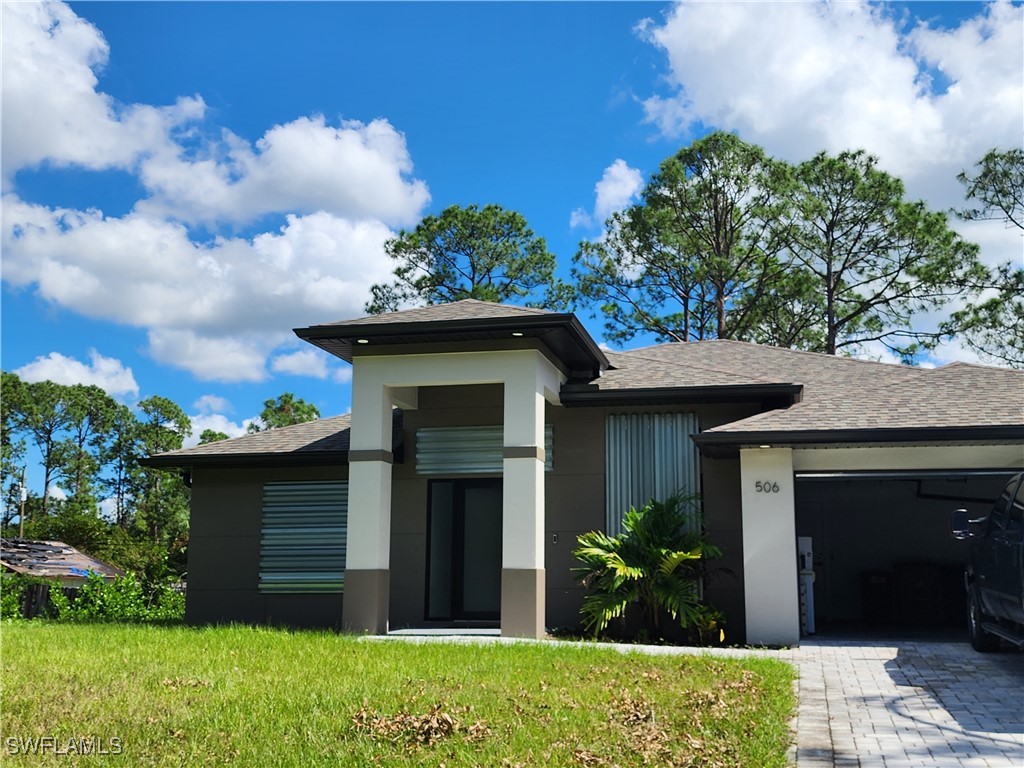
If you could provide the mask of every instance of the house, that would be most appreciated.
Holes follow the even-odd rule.
[[[571,571],[576,535],[591,529],[617,530],[624,509],[679,490],[701,492],[709,537],[724,549],[723,565],[734,574],[707,585],[706,598],[726,614],[729,637],[736,642],[788,644],[800,641],[797,536],[810,538],[815,552],[803,565],[816,573],[811,599],[821,620],[910,619],[925,623],[955,611],[961,544],[948,536],[948,513],[958,505],[979,511],[1005,477],[1024,468],[1024,373],[963,363],[927,370],[723,340],[665,344],[624,352],[601,350],[573,314],[468,300],[295,330],[298,336],[353,365],[352,413],[347,415],[153,456],[147,464],[186,471],[193,487],[186,619],[193,622],[236,621],[336,627],[377,634],[399,627],[498,625],[504,635],[538,637],[548,628],[575,626],[583,594]]]

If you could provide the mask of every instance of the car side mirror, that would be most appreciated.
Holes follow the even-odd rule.
[[[962,540],[968,539],[971,535],[970,530],[970,521],[967,509],[958,509],[952,512],[951,525],[951,532],[953,539]]]

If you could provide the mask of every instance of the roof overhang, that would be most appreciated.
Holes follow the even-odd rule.
[[[179,469],[188,470],[202,467],[219,468],[248,467],[294,467],[335,466],[348,463],[348,451],[317,451],[311,452],[230,454],[188,455],[157,455],[140,459],[139,463],[145,466],[160,469]]]
[[[774,447],[855,447],[860,446],[941,444],[982,445],[1024,443],[1024,425],[1007,425],[1003,426],[915,427],[902,428],[770,431],[710,431],[691,436],[703,455],[715,457],[736,456],[740,448],[769,446]]]
[[[561,388],[560,401],[564,407],[594,406],[696,404],[750,402],[758,402],[766,409],[785,408],[797,402],[803,389],[802,384],[757,384],[624,389],[603,390],[596,384],[583,386],[568,384]]]
[[[589,380],[595,378],[611,364],[573,313],[545,313],[538,315],[490,318],[321,325],[294,329],[296,336],[351,364],[354,357],[364,353],[382,354],[399,353],[405,345],[429,345],[480,348],[481,342],[496,349],[513,348],[517,345],[542,344],[569,373],[571,380]]]

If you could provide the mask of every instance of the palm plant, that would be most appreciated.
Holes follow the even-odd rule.
[[[579,547],[572,553],[584,566],[575,569],[581,582],[589,589],[581,609],[584,628],[596,636],[606,629],[612,620],[623,617],[629,605],[637,605],[643,617],[648,636],[652,639],[662,638],[661,619],[665,613],[685,630],[694,629],[701,633],[716,628],[722,615],[702,602],[700,583],[706,569],[706,560],[721,557],[721,550],[709,542],[704,532],[698,496],[676,494],[663,501],[652,500],[640,509],[630,508],[623,521],[624,532],[615,537],[599,531],[592,531],[578,536]]]

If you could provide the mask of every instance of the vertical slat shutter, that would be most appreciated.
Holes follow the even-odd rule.
[[[346,555],[348,490],[348,482],[281,482],[265,484],[263,488],[263,508],[259,579],[259,589],[264,592],[285,593],[335,593],[343,591]]]
[[[503,426],[472,426],[468,427],[426,427],[416,430],[416,472],[421,475],[501,474],[503,470]],[[545,470],[551,472],[553,465],[553,435],[551,425],[545,425]]]
[[[663,500],[674,493],[693,494],[699,492],[699,468],[696,447],[689,437],[697,431],[696,414],[675,413],[671,414],[609,414],[606,421],[606,530],[613,535],[620,532],[623,516],[630,507],[641,507],[652,499]]]

